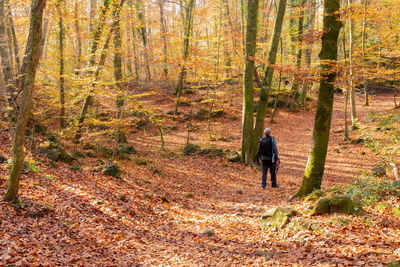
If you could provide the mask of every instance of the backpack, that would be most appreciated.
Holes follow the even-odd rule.
[[[259,145],[259,150],[260,155],[262,155],[268,157],[272,157],[274,153],[273,152],[273,137],[267,136],[261,139],[260,138]]]

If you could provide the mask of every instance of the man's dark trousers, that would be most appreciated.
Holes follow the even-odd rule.
[[[262,160],[262,178],[261,185],[263,188],[266,187],[266,181],[267,173],[268,169],[270,169],[271,181],[271,186],[273,187],[277,187],[276,178],[275,168],[273,163],[272,160]]]

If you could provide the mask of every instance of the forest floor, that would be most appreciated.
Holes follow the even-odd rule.
[[[79,169],[58,162],[56,167],[50,167],[48,159],[41,155],[33,154],[36,169],[22,176],[19,207],[0,201],[0,264],[40,266],[66,265],[131,266],[169,265],[180,266],[226,266],[237,265],[312,266],[382,266],[400,258],[400,218],[393,215],[390,209],[400,204],[399,193],[386,195],[378,202],[387,205],[378,210],[373,204],[365,207],[366,212],[364,216],[336,215],[315,216],[311,218],[318,226],[313,229],[298,229],[262,230],[260,220],[265,211],[277,205],[290,206],[300,211],[312,204],[297,200],[290,204],[285,201],[295,193],[301,182],[311,142],[314,117],[313,103],[309,111],[289,112],[286,108],[278,110],[274,124],[267,123],[277,141],[282,165],[277,176],[280,187],[261,190],[260,183],[261,172],[239,163],[228,162],[224,157],[211,153],[204,155],[197,153],[185,156],[182,151],[188,137],[183,121],[169,122],[176,127],[164,134],[166,150],[160,150],[160,139],[156,129],[145,131],[130,130],[128,141],[138,152],[129,160],[118,160],[123,172],[120,180],[91,170],[98,164],[98,159],[89,157],[79,159]],[[380,161],[374,150],[362,143],[343,142],[343,95],[336,94],[328,153],[322,188],[327,191],[353,184],[360,175],[373,179],[371,171]],[[205,148],[240,150],[241,100],[238,92],[231,105],[222,102],[215,107],[223,107],[225,114],[211,122],[212,139],[210,139],[206,121],[196,122],[200,129],[190,134],[190,142]],[[372,96],[370,107],[362,107],[362,98],[358,99],[359,105],[358,115],[362,124],[367,125],[371,116],[385,116],[394,112],[392,98],[388,95]],[[174,97],[148,96],[147,103],[162,112],[173,111]],[[10,133],[0,132],[0,153],[11,156]],[[9,171],[7,162],[0,165],[0,196],[5,194]],[[361,131],[355,130],[349,133],[352,140],[357,140]],[[200,94],[187,95],[187,100],[195,103]],[[394,179],[388,167],[387,177],[378,179]],[[72,150],[73,143],[64,143]],[[188,107],[183,107],[184,112],[188,112]],[[383,138],[385,133],[377,131]]]

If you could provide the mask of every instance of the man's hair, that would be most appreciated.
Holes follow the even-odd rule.
[[[271,129],[269,128],[265,128],[264,132],[266,135],[270,135],[271,131]]]

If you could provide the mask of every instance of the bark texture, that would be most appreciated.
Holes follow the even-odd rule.
[[[59,52],[59,83],[60,105],[60,127],[63,128],[66,126],[65,119],[65,88],[64,83],[65,85],[64,70],[64,44],[65,34],[63,18],[63,0],[59,0],[57,4],[57,9],[59,18],[58,19],[58,30]]]
[[[317,108],[315,119],[312,144],[307,164],[302,183],[295,196],[301,197],[307,195],[316,189],[320,189],[323,175],[327,151],[331,122],[334,94],[334,84],[336,77],[336,73],[333,67],[336,65],[338,46],[338,37],[342,24],[339,19],[339,9],[340,5],[339,0],[325,0],[324,7],[323,32],[321,50],[319,55],[321,62],[322,76],[320,81],[320,85]]]
[[[8,93],[8,103],[10,107],[16,108],[15,101],[15,96],[16,91],[14,85],[14,78],[12,62],[12,56],[10,53],[8,38],[7,33],[7,24],[5,8],[5,0],[0,0],[0,55],[3,73],[3,76],[7,93]]]
[[[278,51],[281,33],[282,29],[283,21],[285,14],[287,0],[280,0],[278,7],[278,10],[276,18],[268,57],[268,63],[264,71],[263,79],[261,84],[260,97],[257,111],[256,120],[252,136],[251,147],[251,155],[250,160],[253,162],[256,158],[258,146],[258,142],[262,135],[263,131],[267,105],[270,91],[271,87],[274,70],[274,66],[276,62],[276,58]]]
[[[20,108],[16,125],[13,144],[13,160],[10,173],[10,177],[7,191],[5,197],[5,201],[13,201],[17,200],[17,196],[23,163],[25,154],[24,149],[25,131],[31,108],[32,100],[32,96],[36,73],[37,66],[39,61],[41,48],[41,37],[43,14],[44,9],[46,4],[46,0],[32,0],[30,16],[30,26],[27,44],[25,52],[24,61],[26,61],[26,73],[23,73],[24,82],[21,89],[23,90]]]
[[[183,61],[176,89],[177,100],[176,104],[175,113],[176,115],[178,111],[179,102],[179,99],[182,92],[183,86],[186,76],[186,67],[185,65],[189,55],[189,52],[190,38],[192,34],[193,14],[195,4],[195,0],[188,0],[187,4],[185,8],[185,17],[184,15],[185,25],[184,39],[183,50]]]
[[[245,57],[245,61],[243,81],[243,100],[242,123],[242,142],[241,146],[242,152],[242,156],[245,160],[246,164],[251,162],[251,151],[253,124],[253,96],[254,86],[253,82],[254,72],[254,58],[256,49],[257,29],[257,24],[259,1],[257,0],[248,0],[247,17],[247,30],[246,34]]]

